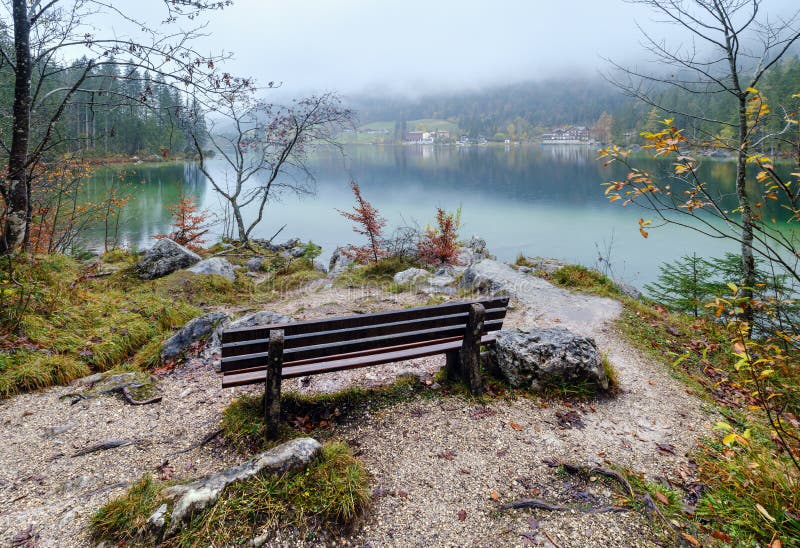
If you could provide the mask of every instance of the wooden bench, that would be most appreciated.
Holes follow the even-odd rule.
[[[447,355],[447,372],[449,378],[465,380],[473,393],[480,393],[482,386],[480,374],[480,346],[494,343],[496,331],[501,329],[508,303],[507,296],[392,311],[225,330],[222,335],[222,388],[265,383],[265,416],[268,437],[276,437],[280,412],[280,387],[282,379],[298,377],[369,366],[441,354]]]

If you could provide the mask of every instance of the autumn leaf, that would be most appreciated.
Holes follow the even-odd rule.
[[[681,536],[686,540],[693,546],[699,546],[701,545],[699,541],[693,536],[687,533],[683,532],[681,532]]]
[[[517,431],[522,431],[523,429],[523,427],[519,424],[515,422],[511,421],[509,424],[509,426],[513,429]]]
[[[499,500],[500,496],[498,492],[496,491],[492,491],[490,495],[490,497],[491,499],[496,501]]]
[[[656,499],[660,502],[665,505],[669,505],[669,499],[662,493],[656,490],[654,494]]]
[[[467,515],[466,511],[462,509],[457,514],[459,522],[460,521],[465,521],[467,516]]]

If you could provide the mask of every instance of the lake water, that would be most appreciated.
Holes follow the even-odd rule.
[[[639,234],[637,219],[651,216],[641,209],[608,203],[600,183],[625,174],[619,168],[604,168],[591,147],[538,146],[522,147],[403,147],[355,146],[344,148],[344,154],[329,149],[318,151],[309,164],[316,176],[316,195],[308,196],[284,195],[269,205],[264,219],[253,235],[267,238],[282,226],[287,225],[276,241],[294,237],[316,242],[323,247],[323,258],[327,258],[337,245],[360,242],[351,225],[336,209],[349,210],[354,204],[348,181],[358,180],[365,198],[374,204],[388,221],[388,229],[405,224],[424,226],[433,222],[436,207],[452,210],[462,207],[462,235],[478,234],[487,241],[490,251],[501,259],[511,261],[520,253],[595,266],[599,252],[610,257],[614,276],[640,286],[656,278],[659,264],[689,254],[718,257],[735,246],[674,226],[651,229],[647,240]],[[126,167],[133,197],[123,213],[120,241],[143,248],[152,244],[151,235],[168,231],[171,218],[165,207],[176,202],[181,190],[195,197],[204,209],[221,212],[220,200],[194,164]],[[710,161],[704,165],[703,175],[724,192],[732,192],[734,163]],[[114,174],[111,170],[97,173],[88,189],[89,196],[98,196]],[[102,232],[95,231],[91,237],[102,240]],[[221,170],[221,163],[212,166],[217,171]]]

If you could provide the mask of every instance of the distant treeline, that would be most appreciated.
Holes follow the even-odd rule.
[[[190,151],[187,122],[193,106],[179,90],[166,84],[162,78],[109,62],[91,70],[87,79],[79,86],[56,124],[50,129],[54,136],[50,153],[81,153],[91,156],[182,153]],[[40,70],[34,69],[33,89],[42,99],[52,94],[53,100],[41,102],[44,107],[32,113],[31,130],[34,135],[48,131],[48,124],[66,91],[72,89],[86,65],[86,60],[78,60],[71,64],[53,67],[52,63],[45,69],[51,72],[43,79]],[[14,88],[14,77],[8,66],[0,66],[0,130],[5,135],[11,135],[10,125]]]
[[[409,126],[408,121],[420,119],[442,119],[456,124],[469,137],[483,136],[489,139],[534,140],[556,126],[579,125],[598,129],[596,136],[602,140],[633,143],[640,142],[639,132],[657,129],[659,121],[667,117],[674,118],[676,124],[699,136],[710,136],[731,131],[708,122],[700,122],[688,116],[675,116],[633,99],[602,78],[548,80],[493,87],[481,90],[422,96],[416,99],[391,98],[362,96],[353,98],[352,103],[359,113],[359,122],[363,124],[380,121],[394,121],[396,137],[400,138],[404,132],[417,129]],[[773,113],[767,131],[779,131],[784,125],[784,113],[797,113],[800,100],[791,96],[800,92],[800,57],[788,57],[767,73],[759,88],[772,106]],[[651,93],[656,102],[676,111],[703,115],[708,118],[733,122],[736,116],[735,98],[724,94],[707,94],[682,92],[672,86],[653,86]]]

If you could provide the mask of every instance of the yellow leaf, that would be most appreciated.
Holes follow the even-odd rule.
[[[722,441],[724,445],[728,446],[732,445],[735,440],[736,440],[737,435],[734,433],[730,433],[724,437]]]
[[[732,428],[730,425],[724,422],[721,421],[716,423],[715,427],[716,429],[725,430],[731,430]]]

